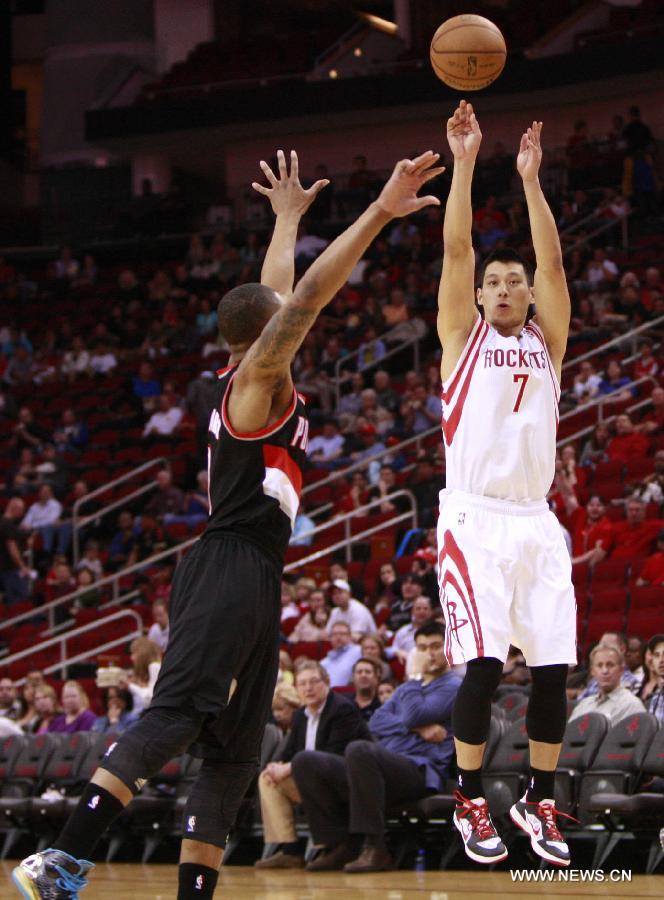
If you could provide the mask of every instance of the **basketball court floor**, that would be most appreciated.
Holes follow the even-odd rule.
[[[634,876],[631,881],[609,882],[607,872],[604,883],[559,882],[514,884],[510,872],[423,872],[403,871],[357,876],[347,876],[340,873],[308,874],[302,871],[281,871],[257,873],[250,867],[230,866],[222,869],[216,897],[232,896],[234,900],[380,900],[495,900],[498,894],[502,900],[517,898],[545,898],[549,900],[576,900],[582,898],[609,896],[618,900],[637,898],[661,898],[664,892],[664,875]],[[175,900],[177,889],[177,867],[172,865],[102,864],[95,869],[93,879],[81,895],[81,900],[127,900],[139,897],[143,900]],[[15,863],[6,861],[0,864],[0,900],[15,900],[19,895],[11,883],[11,872]]]

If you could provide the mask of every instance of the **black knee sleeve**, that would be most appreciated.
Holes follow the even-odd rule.
[[[210,760],[204,760],[197,778],[188,797],[184,812],[183,831],[183,838],[208,843],[223,849],[226,845],[228,833],[235,821],[239,807],[252,780],[258,770],[257,762],[221,763]]]
[[[99,766],[119,778],[134,795],[139,792],[147,780],[158,772],[169,761],[185,752],[198,737],[204,718],[203,714],[184,712],[180,710],[167,708],[150,708],[140,720],[121,736],[116,743],[111,745]]]
[[[562,741],[566,725],[567,711],[566,683],[568,671],[568,664],[558,664],[545,666],[531,667],[532,687],[526,717],[527,736],[532,740],[545,743],[558,744]]]
[[[491,700],[502,676],[503,664],[500,660],[492,657],[475,658],[467,664],[467,671],[456,697],[452,715],[452,723],[455,737],[462,742],[472,744],[481,744],[485,742],[489,732],[491,716]]]

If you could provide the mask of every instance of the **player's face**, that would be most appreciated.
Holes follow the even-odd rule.
[[[524,267],[519,263],[494,261],[487,266],[482,285],[477,291],[477,302],[483,306],[486,320],[501,332],[522,326],[526,319],[529,305],[534,301],[533,292],[528,283]]]

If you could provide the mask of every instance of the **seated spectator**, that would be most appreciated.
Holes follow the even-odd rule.
[[[20,712],[15,721],[24,732],[31,732],[34,725],[38,719],[38,715],[34,705],[35,685],[27,677],[20,693],[19,699],[20,705]]]
[[[654,377],[658,374],[660,367],[658,359],[654,355],[652,345],[650,341],[643,341],[639,347],[639,359],[635,362],[633,372],[634,381],[647,377]]]
[[[118,360],[111,347],[107,346],[98,346],[92,353],[90,357],[89,366],[90,372],[95,375],[105,376],[111,374],[118,364]]]
[[[649,475],[638,485],[634,488],[634,494],[646,504],[653,503],[662,503],[664,500],[664,449],[656,451],[653,462],[654,471]]]
[[[444,477],[436,468],[433,460],[427,457],[423,457],[418,460],[409,488],[415,496],[418,513],[418,518],[420,527],[428,528],[434,525],[438,508],[440,490],[445,487]]]
[[[330,633],[336,624],[340,622],[346,623],[350,629],[353,641],[358,641],[366,634],[375,633],[376,625],[371,613],[363,603],[351,597],[349,583],[342,579],[336,579],[332,584],[332,601],[334,605],[328,624],[328,629]]]
[[[593,364],[590,360],[585,360],[580,365],[579,373],[574,377],[573,395],[578,404],[582,404],[588,402],[597,395],[602,378],[595,372]]]
[[[259,789],[265,844],[279,844],[276,853],[256,863],[256,868],[302,868],[304,859],[298,852],[294,807],[302,801],[292,774],[292,761],[297,754],[306,750],[317,750],[332,755],[341,755],[351,741],[369,738],[369,732],[361,714],[352,701],[331,691],[327,671],[318,662],[307,660],[300,664],[296,673],[295,687],[303,706],[295,712],[290,733],[279,762],[271,762],[259,776]]]
[[[585,508],[579,505],[575,495],[566,497],[567,520],[572,538],[572,550],[573,564],[599,561],[601,555],[596,552],[600,548],[606,552],[612,539],[613,527],[611,521],[606,514],[606,506],[603,498],[596,494],[591,494]]]
[[[598,463],[607,461],[607,454],[608,446],[611,436],[608,426],[605,422],[599,422],[595,427],[592,435],[584,444],[579,463],[582,466],[596,466]]]
[[[35,451],[39,451],[41,447],[49,438],[49,432],[37,422],[31,409],[26,406],[19,408],[18,421],[12,430],[12,436],[9,441],[8,445],[14,456],[18,456],[24,448],[28,447]]]
[[[272,716],[282,735],[281,739],[271,756],[271,760],[278,760],[282,759],[285,748],[292,730],[295,714],[302,706],[302,702],[298,693],[294,686],[282,682],[276,685],[272,703]]]
[[[530,672],[527,666],[525,658],[522,652],[517,648],[510,646],[507,657],[503,667],[503,673],[501,679],[501,684],[509,684],[523,686],[529,684],[531,680]]]
[[[316,589],[309,595],[309,609],[296,625],[289,637],[291,643],[328,641],[328,623],[330,613],[323,590]]]
[[[159,381],[155,378],[152,364],[148,362],[144,362],[140,364],[138,375],[132,378],[132,390],[133,394],[141,404],[142,410],[146,413],[151,413],[156,410],[161,392],[161,387]]]
[[[648,643],[648,650],[650,651],[652,662],[652,668],[657,678],[657,688],[653,690],[648,699],[646,705],[647,711],[657,719],[661,728],[664,723],[664,634],[660,633],[653,636]]]
[[[103,703],[106,715],[97,717],[91,730],[100,733],[106,733],[111,732],[119,734],[123,732],[137,720],[137,716],[133,711],[133,697],[131,691],[118,687],[108,687],[103,694]]]
[[[172,475],[170,469],[162,469],[156,474],[157,487],[144,508],[144,512],[166,522],[166,515],[179,516],[182,512],[184,500],[183,492],[173,484]]]
[[[638,497],[630,497],[626,504],[626,517],[625,521],[613,523],[612,538],[608,551],[612,559],[620,559],[629,560],[647,555],[652,552],[654,543],[659,532],[664,526],[664,519],[646,519],[646,505]]]
[[[281,588],[281,624],[285,623],[288,619],[294,619],[299,620],[302,614],[300,609],[295,600],[295,589],[293,585],[282,579]]]
[[[593,253],[593,257],[586,266],[585,279],[592,290],[610,289],[611,286],[617,282],[619,274],[618,268],[614,262],[606,256],[606,251],[602,248],[596,248]]]
[[[71,348],[64,354],[60,370],[63,375],[71,382],[81,376],[88,375],[90,370],[90,354],[83,341],[82,337],[76,336],[72,339]]]
[[[312,578],[304,576],[300,576],[294,584],[295,592],[295,598],[296,602],[301,609],[305,609],[309,607],[309,599],[312,592],[317,589],[316,581]]]
[[[392,427],[394,423],[394,416],[384,407],[379,404],[376,391],[372,388],[365,388],[361,394],[361,403],[358,420],[359,429],[362,435],[372,435],[371,431],[363,430],[361,425],[375,428],[376,440],[371,442],[374,446],[371,453],[366,453],[367,442],[363,442],[363,448],[359,456],[353,455],[353,458],[363,458],[379,452],[385,448],[383,444],[378,445],[382,438]]]
[[[218,329],[218,323],[216,310],[212,310],[210,301],[206,296],[201,299],[200,311],[196,314],[196,330],[201,339],[215,339]]]
[[[342,758],[323,752],[306,750],[293,758],[292,772],[302,800],[314,843],[324,849],[307,867],[309,871],[343,870],[348,873],[381,871],[393,866],[385,844],[386,810],[396,803],[411,802],[444,789],[453,753],[451,726],[452,708],[462,680],[450,672],[445,657],[443,628],[436,623],[428,623],[416,635],[417,654],[411,680],[400,686],[389,700],[374,712],[369,725],[374,741],[356,740],[348,744]]]
[[[98,608],[101,602],[102,596],[100,589],[94,587],[95,577],[92,571],[88,568],[83,568],[77,571],[76,580],[76,590],[82,590],[83,592],[79,594],[69,608],[69,613],[73,616],[79,609],[85,609]]]
[[[599,643],[590,654],[591,673],[597,684],[598,689],[597,693],[582,698],[573,709],[568,721],[572,721],[590,712],[598,712],[604,715],[609,721],[611,727],[629,715],[646,711],[643,703],[629,690],[621,685],[621,677],[624,671],[624,655],[614,646],[609,646]]]
[[[358,347],[358,352],[357,365],[359,369],[363,369],[382,360],[386,356],[387,350],[386,343],[378,335],[378,331],[374,325],[368,324],[363,332],[363,338]]]
[[[419,629],[433,618],[434,611],[431,599],[427,596],[421,595],[414,600],[411,609],[411,621],[399,628],[394,636],[391,646],[386,648],[385,653],[388,659],[396,657],[405,667],[415,646],[415,635]]]
[[[393,695],[396,689],[396,684],[392,678],[389,678],[379,683],[377,691],[377,696],[381,705],[384,705]]]
[[[608,460],[626,463],[632,458],[645,456],[648,450],[649,440],[643,433],[636,431],[630,417],[626,412],[617,416],[615,422],[615,435],[609,443],[607,450]]]
[[[423,583],[420,577],[411,573],[407,573],[401,580],[401,598],[396,600],[393,604],[387,624],[388,628],[394,632],[411,621],[412,607],[415,599],[423,595]]]
[[[294,664],[289,654],[284,650],[280,650],[279,655],[279,664],[277,680],[277,684],[286,684],[292,686],[294,683]]]
[[[60,257],[53,262],[52,267],[53,275],[56,279],[64,281],[74,281],[78,276],[80,269],[80,263],[73,256],[70,246],[63,246],[61,250]]]
[[[390,294],[390,302],[383,306],[382,313],[385,328],[389,329],[409,319],[409,312],[404,293],[400,288],[394,288]]]
[[[166,602],[159,600],[153,603],[152,610],[153,623],[148,631],[147,638],[158,647],[161,652],[164,653],[168,644],[169,634],[169,620],[168,607]]]
[[[330,373],[320,369],[315,356],[311,348],[305,346],[295,360],[293,370],[294,383],[296,390],[307,398],[316,398],[323,414],[328,415],[332,412],[334,389]]]
[[[182,410],[177,404],[175,398],[168,394],[164,393],[159,396],[159,403],[158,410],[151,415],[143,430],[143,437],[148,437],[153,436],[164,437],[173,436],[177,430],[182,420],[183,414]]]
[[[381,681],[389,680],[393,678],[393,674],[389,664],[386,659],[385,654],[385,645],[383,639],[380,634],[377,633],[363,637],[360,643],[362,658],[367,658],[375,662],[380,667],[379,677]]]
[[[329,638],[331,645],[331,649],[321,661],[322,667],[327,671],[331,687],[345,687],[350,683],[354,664],[361,657],[361,650],[358,644],[352,642],[350,628],[346,622],[340,621],[329,629]]]
[[[326,467],[344,455],[345,438],[339,432],[338,426],[335,420],[329,419],[323,424],[322,434],[310,439],[307,452],[308,460],[314,465]]]
[[[30,733],[39,734],[48,732],[51,724],[60,713],[56,692],[51,685],[45,683],[35,688],[34,697],[34,702],[36,717],[30,728]]]
[[[351,476],[351,484],[349,489],[341,497],[337,504],[337,511],[340,513],[348,513],[365,506],[369,500],[369,488],[367,476],[364,471],[355,471]],[[369,428],[373,428],[373,426],[365,426]]]
[[[637,586],[652,585],[660,585],[664,586],[664,530],[660,530],[657,535],[655,552],[648,557],[642,568],[636,581]]]
[[[133,515],[130,511],[124,510],[119,514],[117,522],[118,530],[113,537],[110,544],[108,565],[109,571],[114,571],[127,565],[128,563],[136,542],[136,534]]]
[[[380,507],[377,505],[371,508],[371,514],[375,515],[379,513],[401,513],[410,509],[410,504],[407,497],[403,496],[390,499],[385,499],[389,495],[398,491],[399,487],[396,481],[396,475],[393,466],[389,465],[381,465],[377,484],[369,489],[368,500],[375,500],[381,499]]]
[[[638,427],[639,429],[647,434],[652,434],[656,433],[661,434],[664,430],[664,388],[660,387],[654,387],[650,395],[650,398],[653,405],[653,409],[645,415]]]
[[[137,715],[150,705],[154,689],[161,666],[162,653],[159,647],[146,637],[140,637],[131,642],[130,649],[130,657],[133,664],[126,683],[121,683],[120,687],[128,687],[133,697],[133,710]]]
[[[27,530],[33,530],[40,534],[44,551],[49,554],[53,551],[58,531],[56,527],[59,523],[62,513],[62,504],[54,497],[52,488],[44,483],[39,489],[37,501],[30,506],[20,526]]]
[[[313,543],[314,537],[313,532],[316,526],[315,522],[301,510],[297,511],[291,535],[289,542],[289,546],[309,546]]]
[[[434,426],[439,426],[441,421],[441,404],[440,397],[430,393],[428,395],[425,385],[418,385],[409,396],[405,396],[400,408],[400,413],[402,420],[401,430],[405,434],[417,434],[430,429]]]
[[[645,643],[638,635],[631,635],[626,638],[625,664],[626,668],[642,683],[644,675],[643,659],[645,647]],[[639,690],[636,695],[639,696]]]
[[[606,632],[602,634],[598,643],[604,646],[614,647],[624,659],[626,655],[627,645],[627,640],[625,635],[621,633],[611,632]],[[620,676],[620,684],[634,694],[637,694],[639,687],[639,682],[637,676],[636,678],[626,666],[622,668]],[[599,685],[596,679],[591,675],[581,695],[581,699],[596,695],[599,689]]]
[[[89,540],[85,546],[84,553],[75,568],[77,572],[83,569],[88,569],[93,575],[95,580],[102,579],[105,575],[100,555],[99,543],[94,540]]]
[[[76,414],[73,409],[69,408],[63,411],[62,416],[61,423],[55,430],[53,434],[53,442],[58,452],[62,453],[68,450],[82,450],[87,443],[89,438],[88,429],[85,423]]]
[[[145,513],[141,517],[140,524],[132,550],[128,560],[130,565],[147,559],[169,548],[174,543],[163,528],[152,515]]]
[[[163,524],[174,524],[181,523],[186,524],[189,528],[193,528],[207,521],[209,517],[208,475],[206,470],[201,470],[196,474],[197,488],[184,494],[182,510],[181,514],[167,513],[163,516]]]
[[[389,413],[394,414],[399,408],[401,399],[399,394],[391,388],[391,378],[388,372],[384,370],[378,370],[374,373],[373,380],[373,387],[376,393],[376,401],[379,406],[387,410]]]
[[[362,393],[364,389],[364,377],[362,373],[358,372],[353,372],[350,378],[350,390],[341,396],[336,412],[337,416],[348,416],[352,418],[358,416],[361,408],[362,398]]]
[[[58,733],[72,733],[92,730],[97,717],[90,708],[90,702],[87,694],[79,682],[74,680],[67,680],[63,686],[61,696],[62,713],[54,718],[48,726],[47,731]]]
[[[22,707],[18,695],[17,689],[12,680],[8,677],[0,678],[0,716],[14,720],[18,720],[22,712]]]
[[[381,705],[376,693],[382,672],[381,667],[376,660],[360,657],[353,667],[352,683],[355,690],[353,701],[358,708],[364,720],[368,723],[375,710]]]
[[[616,360],[612,360],[608,363],[605,376],[601,382],[599,388],[599,395],[611,395],[611,401],[620,402],[631,399],[635,394],[631,379],[623,374],[621,364]]]
[[[18,526],[25,513],[25,503],[20,497],[13,497],[8,502],[0,519],[0,587],[3,592],[4,603],[9,606],[27,599],[29,595],[31,572],[23,557],[23,547],[27,534]]]

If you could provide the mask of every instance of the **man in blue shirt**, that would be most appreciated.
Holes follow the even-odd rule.
[[[303,751],[292,759],[292,773],[300,793],[314,842],[325,850],[306,868],[311,871],[342,869],[348,873],[380,871],[390,868],[392,864],[384,839],[386,809],[397,803],[415,800],[443,789],[453,751],[451,713],[461,679],[450,671],[445,657],[443,628],[438,622],[429,622],[418,629],[415,636],[416,648],[410,680],[399,687],[390,699],[373,714],[369,725],[374,741],[353,741],[347,747],[343,758],[326,753]]]

